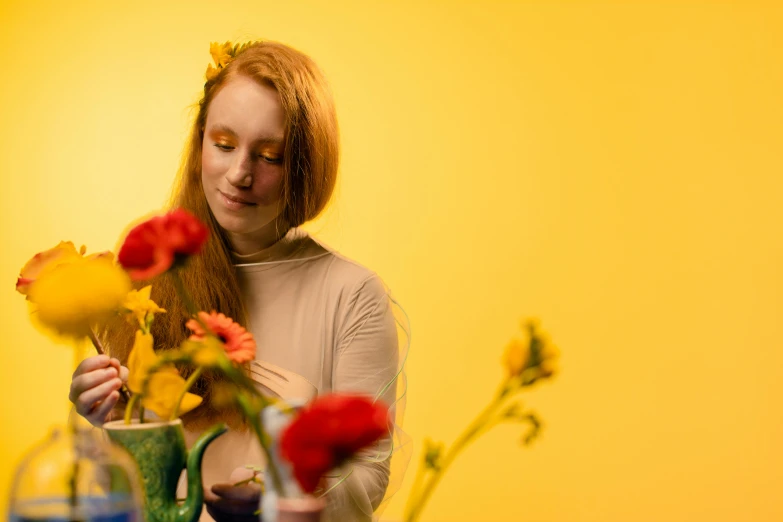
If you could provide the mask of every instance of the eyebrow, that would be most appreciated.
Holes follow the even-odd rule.
[[[254,141],[254,145],[262,144],[283,145],[284,141],[282,137],[270,135],[265,135]],[[220,132],[232,135],[232,136],[236,137],[237,135],[235,131],[226,125],[222,124],[216,124],[211,130],[211,132]]]

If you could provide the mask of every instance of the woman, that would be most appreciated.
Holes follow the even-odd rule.
[[[217,310],[247,325],[257,341],[258,351],[249,372],[263,392],[287,399],[309,399],[330,391],[364,393],[390,404],[397,419],[401,419],[403,387],[401,368],[408,342],[406,323],[378,276],[313,239],[298,227],[323,211],[333,193],[338,165],[339,141],[334,103],[323,75],[310,58],[291,48],[274,42],[258,42],[238,47],[211,45],[215,66],[211,65],[170,205],[188,209],[211,227],[211,237],[201,254],[191,259],[182,276],[200,310]],[[226,420],[233,429],[209,446],[203,462],[204,486],[228,482],[233,473],[249,464],[264,465],[260,447],[233,410],[219,407],[209,400],[217,377],[206,375],[195,390],[204,397],[204,404],[183,419],[190,444],[212,423]],[[117,323],[103,336],[118,360],[92,356],[75,371],[70,393],[79,413],[96,425],[102,424],[117,405],[118,390],[128,371],[118,363],[128,352],[133,333]],[[390,468],[394,459],[377,457],[360,460],[343,480],[330,479],[334,488],[328,494],[327,518],[338,520],[368,520],[390,492]],[[153,299],[169,312],[156,317],[153,332],[160,349],[175,347],[189,335],[184,326],[188,315],[166,275],[153,282]],[[400,449],[399,430],[395,433],[394,450]]]

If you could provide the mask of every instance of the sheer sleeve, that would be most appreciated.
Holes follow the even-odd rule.
[[[403,370],[410,339],[407,317],[377,275],[373,275],[359,284],[349,297],[344,318],[339,330],[333,369],[333,388],[334,392],[359,393],[370,396],[388,405],[395,424],[388,435],[329,478],[327,520],[349,522],[370,520],[382,510],[389,498],[397,491],[410,458],[411,450],[408,437],[401,429],[406,385]]]

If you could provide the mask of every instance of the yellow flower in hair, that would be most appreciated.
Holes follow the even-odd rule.
[[[233,49],[229,41],[222,44],[215,42],[210,43],[210,53],[216,66],[220,68],[224,68],[229,63],[233,57]]]
[[[218,74],[220,70],[216,68],[209,64],[206,71],[205,75],[208,81],[210,81],[214,79]]]
[[[224,68],[239,54],[253,44],[253,42],[248,42],[241,44],[236,44],[232,45],[229,41],[222,44],[215,42],[210,42],[210,53],[215,64],[209,64],[205,73],[207,80],[211,82],[220,72]]]

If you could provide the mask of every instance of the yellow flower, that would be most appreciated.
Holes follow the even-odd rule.
[[[558,349],[551,341],[545,332],[541,331],[539,321],[532,319],[522,322],[522,328],[526,336],[526,340],[512,339],[506,349],[503,360],[510,378],[523,376],[523,385],[531,384],[542,378],[552,377],[557,368]]]
[[[154,412],[162,419],[169,419],[175,407],[177,401],[185,386],[185,381],[174,368],[165,368],[158,371],[151,376],[147,396],[142,397],[142,406]],[[184,414],[200,405],[203,399],[197,395],[187,392],[183,398],[179,410],[180,415]]]
[[[547,378],[552,376],[557,370],[557,360],[559,356],[559,351],[556,346],[547,340],[544,340],[540,354],[539,374],[541,378]]]
[[[534,381],[540,378],[547,378],[552,376],[556,370],[559,351],[556,346],[552,343],[547,334],[540,329],[540,321],[530,319],[523,327],[527,328],[530,338],[531,360],[528,366],[531,368],[532,380]]]
[[[191,362],[197,366],[208,368],[223,368],[230,367],[232,363],[226,353],[222,343],[217,339],[211,336],[200,340],[189,339],[184,341],[180,347],[182,351],[190,357]]]
[[[210,53],[217,67],[222,68],[226,66],[230,62],[233,57],[232,52],[233,49],[229,41],[222,44],[216,42],[212,42],[210,45]]]
[[[119,309],[131,286],[130,279],[124,270],[114,264],[110,256],[99,256],[77,259],[70,262],[45,267],[28,289],[28,299],[35,305],[37,318],[43,324],[61,334],[78,337],[87,335],[92,324],[108,316]]]
[[[150,299],[152,286],[148,285],[140,290],[133,290],[127,294],[122,306],[131,313],[127,317],[132,324],[137,323],[141,329],[147,333],[156,313],[165,313],[166,311],[158,306],[155,302]]]
[[[209,64],[205,73],[206,79],[209,81],[213,80],[218,74],[220,70],[212,66],[212,64]]]
[[[519,376],[525,368],[530,358],[530,349],[529,344],[518,339],[512,339],[507,346],[505,352],[503,361],[506,367],[509,377]]]
[[[28,295],[30,286],[38,277],[60,265],[83,260],[83,256],[86,250],[86,246],[82,246],[78,252],[71,241],[61,241],[58,245],[48,250],[38,253],[25,264],[22,268],[15,289],[24,295]],[[112,259],[112,255],[110,251],[89,255],[87,259],[103,257],[103,258]]]
[[[154,351],[153,344],[153,335],[138,330],[136,333],[134,345],[128,359],[128,363],[129,375],[127,383],[129,389],[135,393],[142,393],[144,380],[149,369],[157,362],[158,358]]]
[[[176,402],[183,390],[186,382],[173,367],[165,367],[158,370],[150,376],[147,393],[141,400],[142,406],[154,412],[162,419],[168,419],[174,410]],[[153,348],[153,335],[137,330],[133,348],[128,360],[129,376],[127,383],[130,390],[137,394],[142,393],[145,380],[151,367],[157,363],[159,359]],[[183,397],[179,412],[183,414],[195,408],[202,402],[202,398],[192,393],[186,393]]]
[[[253,44],[253,42],[246,42],[242,44],[234,44],[233,47],[229,41],[222,44],[213,41],[210,45],[210,53],[215,65],[209,64],[206,70],[205,75],[208,81],[213,80],[219,73],[225,67],[240,53]]]

